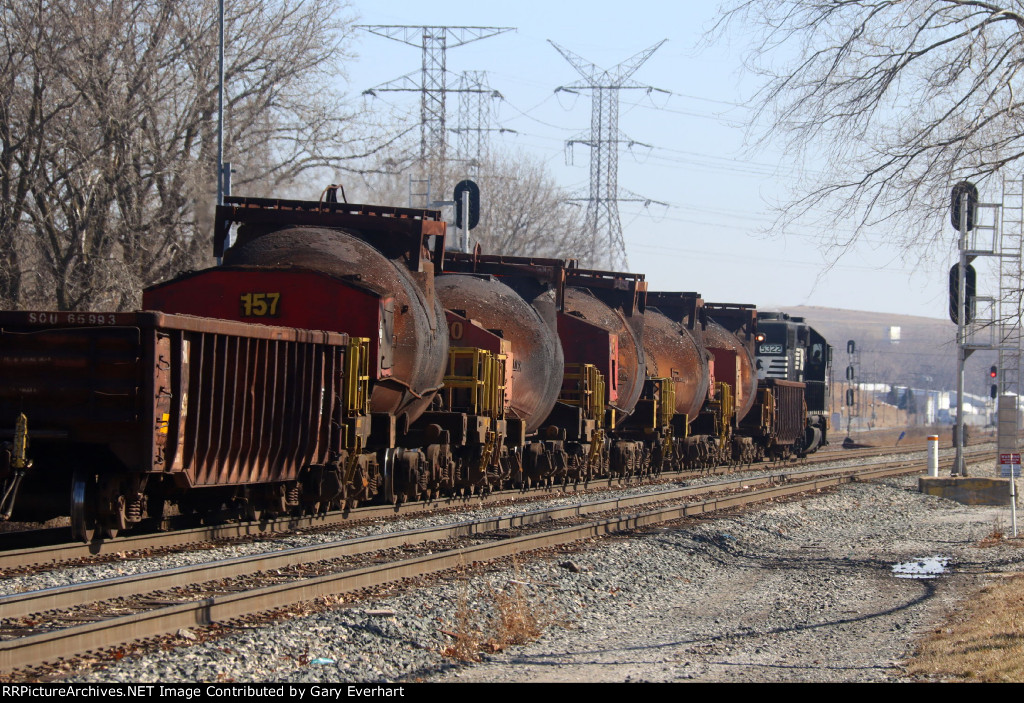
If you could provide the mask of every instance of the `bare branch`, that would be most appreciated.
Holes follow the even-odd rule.
[[[807,175],[782,209],[776,226],[780,232],[795,221],[813,218],[818,224],[853,223],[853,237],[828,232],[824,242],[837,253],[854,244],[867,228],[884,225],[892,229],[892,239],[907,251],[938,242],[950,183],[967,178],[983,183],[1014,165],[1024,152],[1021,106],[1014,99],[1024,60],[1024,13],[1018,0],[748,0],[726,6],[709,38],[721,37],[733,26],[756,27],[756,36],[745,65],[762,79],[751,132],[756,144],[783,144],[788,158],[815,165],[816,173]]]

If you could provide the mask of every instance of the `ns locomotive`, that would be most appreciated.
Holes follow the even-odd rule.
[[[404,501],[511,486],[624,479],[667,470],[744,463],[812,451],[827,441],[827,415],[817,411],[828,390],[829,345],[797,318],[758,315],[754,306],[706,303],[697,293],[649,292],[643,275],[581,269],[575,261],[446,253],[445,224],[436,211],[318,201],[231,198],[217,209],[216,254],[224,263],[144,290],[142,313],[0,312],[0,517],[38,521],[69,514],[76,536],[113,535],[173,506],[183,513],[235,512],[242,517],[327,510],[369,500]],[[227,247],[229,231],[237,225],[237,239]]]

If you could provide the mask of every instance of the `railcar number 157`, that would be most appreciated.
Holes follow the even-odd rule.
[[[281,293],[245,293],[240,295],[241,315],[244,317],[277,317]]]

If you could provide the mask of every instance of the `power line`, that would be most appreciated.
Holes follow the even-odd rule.
[[[609,268],[629,268],[618,205],[620,201],[644,201],[640,198],[623,198],[618,189],[618,147],[620,143],[632,142],[618,131],[619,91],[629,89],[656,90],[631,80],[632,76],[666,40],[662,41],[609,69],[603,69],[549,40],[551,44],[582,77],[583,81],[557,88],[556,92],[590,91],[592,113],[590,134],[566,141],[566,147],[571,151],[573,144],[580,143],[590,147],[590,188],[588,197],[577,199],[587,203],[585,227],[591,238],[592,251],[596,261],[606,262]],[[606,256],[598,258],[603,238],[607,241]]]
[[[420,156],[422,162],[434,156],[443,161],[446,155],[447,136],[446,131],[446,95],[451,92],[479,91],[478,87],[450,88],[447,83],[446,50],[510,31],[514,28],[503,27],[396,26],[392,25],[358,25],[359,28],[382,37],[420,48],[422,53],[422,64],[418,80],[412,72],[363,92],[374,97],[377,92],[416,92],[420,94],[420,119],[421,133]]]

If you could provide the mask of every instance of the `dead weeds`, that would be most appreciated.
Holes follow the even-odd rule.
[[[502,651],[509,646],[525,644],[539,638],[547,627],[556,623],[556,608],[542,597],[537,585],[521,580],[517,566],[514,570],[515,577],[500,585],[491,580],[477,590],[475,599],[471,597],[469,576],[460,577],[453,626],[441,631],[453,639],[452,644],[442,650],[443,656],[467,662],[479,662],[484,653],[494,653]],[[476,609],[483,603],[483,610]]]
[[[989,534],[982,538],[977,544],[978,547],[993,547],[1002,543],[1006,537],[1006,535],[1003,529],[1001,520],[997,518],[993,521],[993,526]]]

